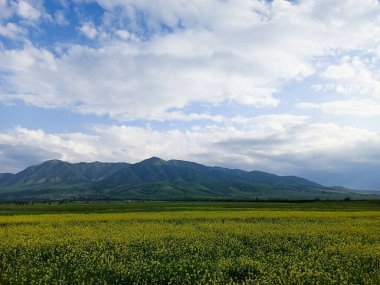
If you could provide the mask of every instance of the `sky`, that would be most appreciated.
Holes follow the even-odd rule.
[[[28,166],[52,159],[59,159],[71,162],[88,161],[127,162],[134,163],[153,156],[194,161],[205,165],[265,171],[281,175],[298,175],[329,186],[336,185],[360,189],[380,190],[380,2],[376,0],[302,0],[296,1],[274,0],[56,0],[0,0],[0,172],[16,173]]]

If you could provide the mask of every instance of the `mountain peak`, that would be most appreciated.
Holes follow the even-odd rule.
[[[63,164],[67,163],[67,162],[59,160],[60,159],[51,159],[53,160],[48,160],[42,163],[43,164],[52,164],[50,165],[55,164]]]
[[[158,165],[162,165],[167,163],[166,161],[158,157],[153,157],[146,159],[138,163],[148,163]]]
[[[355,199],[365,199],[376,198],[376,194],[361,194],[350,190],[326,187],[299,177],[291,176],[280,176],[264,172],[256,171],[249,172],[241,170],[218,167],[211,167],[189,161],[173,160],[166,161],[157,157],[152,157],[135,164],[121,163],[77,163],[73,164],[55,159],[47,161],[39,165],[31,166],[16,174],[0,174],[0,199],[41,199],[72,198],[97,199],[106,197],[114,199],[159,200],[188,200],[201,199],[208,200],[213,199],[222,200],[287,199],[291,200],[320,199],[343,199],[347,197]]]

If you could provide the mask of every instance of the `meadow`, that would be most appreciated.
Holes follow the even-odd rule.
[[[5,204],[0,205],[0,284],[380,284],[380,201],[359,202],[318,202],[310,203],[198,202],[169,203],[165,202],[125,203],[121,202],[17,205]]]

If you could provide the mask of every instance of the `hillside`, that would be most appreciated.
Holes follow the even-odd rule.
[[[281,176],[259,171],[247,171],[217,167],[211,167],[192,162],[177,160],[166,161],[155,157],[134,164],[122,163],[104,163],[100,162],[86,163],[82,162],[73,164],[58,160],[51,160],[35,166],[31,166],[16,174],[5,173],[0,175],[0,200],[45,199],[49,200],[62,199],[116,199],[139,200],[294,200],[323,199],[343,199],[349,197],[353,199],[369,199],[379,197],[373,194],[354,191],[339,187],[329,188],[297,176]]]

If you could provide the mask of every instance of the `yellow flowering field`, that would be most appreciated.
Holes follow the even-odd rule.
[[[279,204],[268,209],[249,207],[243,203],[240,209],[238,205],[232,209],[216,207],[212,210],[198,209],[194,202],[194,210],[190,203],[183,209],[136,211],[119,210],[114,212],[102,211],[86,211],[34,212],[30,210],[17,212],[0,211],[0,284],[380,284],[380,208],[360,209],[334,209],[333,204],[316,209],[292,210]]]

